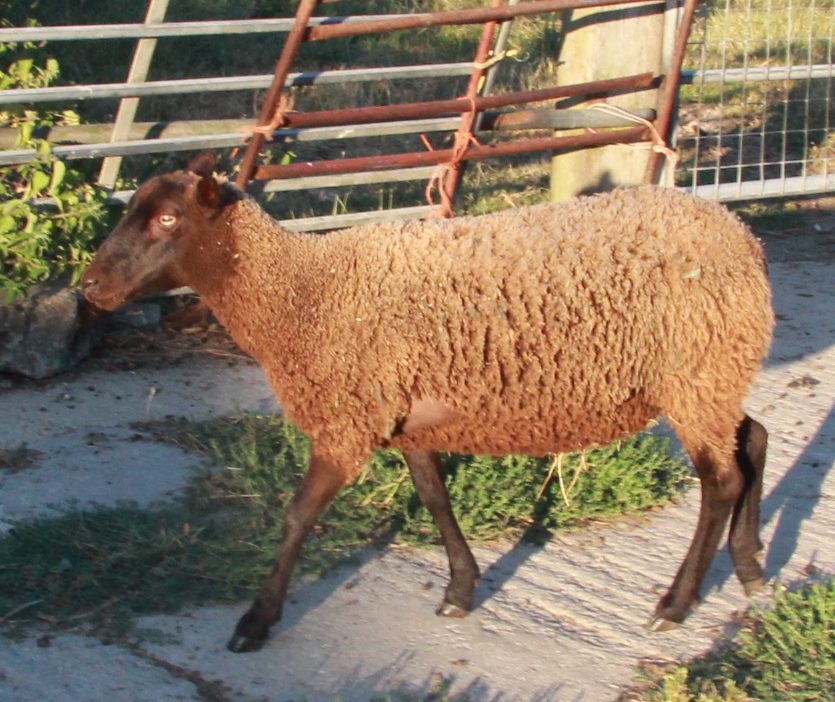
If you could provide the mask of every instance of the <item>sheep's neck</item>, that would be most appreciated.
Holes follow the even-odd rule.
[[[304,322],[298,304],[315,294],[307,283],[317,264],[312,237],[293,234],[283,229],[249,200],[231,205],[221,226],[203,238],[203,244],[194,251],[188,269],[194,277],[189,283],[202,297],[239,345],[265,366],[281,365],[288,339],[297,338]]]

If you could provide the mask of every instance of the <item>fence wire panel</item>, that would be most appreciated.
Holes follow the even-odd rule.
[[[708,199],[731,200],[816,193],[835,190],[835,116],[833,112],[833,36],[835,32],[835,0],[704,0],[691,35],[684,69],[689,69],[680,96],[678,150],[682,158],[678,179],[678,184]]]

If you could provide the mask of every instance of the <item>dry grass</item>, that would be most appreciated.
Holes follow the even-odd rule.
[[[0,470],[15,473],[36,466],[42,454],[39,451],[29,448],[24,442],[15,448],[0,448]]]
[[[215,322],[178,331],[122,329],[109,331],[105,336],[102,346],[98,349],[95,356],[86,363],[91,366],[113,369],[134,369],[140,367],[177,363],[193,357],[208,357],[224,359],[234,363],[244,362],[255,364],[254,360],[239,348],[225,329]]]

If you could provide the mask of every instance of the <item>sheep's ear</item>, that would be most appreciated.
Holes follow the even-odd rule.
[[[210,174],[203,177],[198,181],[196,189],[197,200],[200,205],[208,209],[217,210],[220,208],[221,197],[219,184],[213,176]]]
[[[195,155],[189,162],[186,169],[202,177],[210,177],[214,172],[216,164],[216,158],[214,152],[206,151]]]

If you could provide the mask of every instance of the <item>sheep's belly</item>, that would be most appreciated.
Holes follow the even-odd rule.
[[[614,417],[603,418],[589,414],[584,419],[572,418],[562,421],[558,418],[507,421],[500,418],[483,417],[470,419],[458,419],[445,425],[426,427],[393,438],[391,445],[406,450],[437,450],[461,453],[491,455],[497,456],[515,454],[538,456],[559,452],[578,450],[592,446],[604,445],[641,431],[656,417],[657,412],[647,407],[632,407]]]

